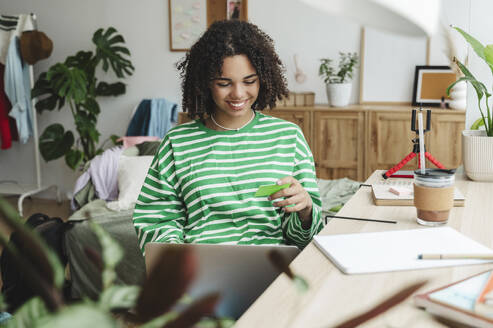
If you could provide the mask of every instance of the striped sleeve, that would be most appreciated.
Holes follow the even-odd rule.
[[[310,242],[314,235],[321,231],[323,227],[323,221],[321,215],[321,200],[317,183],[313,156],[301,131],[299,129],[296,136],[296,144],[295,163],[293,177],[300,182],[303,187],[309,194],[312,200],[312,223],[310,229],[303,229],[301,221],[297,212],[291,213],[286,217],[284,231],[287,240],[299,247],[304,248]]]
[[[185,208],[177,193],[175,186],[177,185],[175,171],[173,149],[169,140],[166,136],[153,160],[150,167],[135,206],[133,217],[133,222],[137,233],[140,249],[144,253],[145,243],[153,241],[171,243],[182,243],[184,239],[183,227],[186,221],[186,213]]]

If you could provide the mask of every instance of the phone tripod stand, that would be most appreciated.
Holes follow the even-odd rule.
[[[406,156],[397,164],[382,175],[384,179],[386,179],[399,170],[407,163],[419,154],[418,161],[418,168],[420,168],[420,157],[423,154],[420,154],[420,150],[419,131],[416,127],[416,109],[412,109],[411,131],[416,132],[416,138],[412,139],[413,144],[413,148],[411,152]],[[425,148],[424,157],[427,159],[437,167],[441,169],[446,169],[443,165],[428,152],[427,152]],[[423,134],[431,130],[431,110],[427,110],[426,117],[426,128],[423,128]]]

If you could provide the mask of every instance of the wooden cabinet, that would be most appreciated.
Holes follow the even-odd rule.
[[[318,177],[326,179],[332,179],[340,177],[349,177],[360,181],[364,180],[363,172],[364,168],[364,112],[358,111],[339,111],[335,110],[330,112],[324,111],[318,111],[313,113],[313,133],[312,140],[316,141],[312,147]]]
[[[413,151],[413,139],[417,138],[416,132],[411,131],[411,107],[399,107],[392,110],[373,107],[367,113],[367,153],[365,173],[366,178],[376,169],[390,169],[398,163],[407,155]],[[431,124],[431,130],[425,133],[425,146],[427,151],[447,168],[457,168],[461,163],[462,158],[461,151],[461,132],[464,128],[465,122],[465,112],[449,110],[432,109]],[[414,170],[418,165],[418,155],[410,161],[401,169]],[[434,167],[432,163],[427,160],[427,166]]]
[[[263,113],[284,119],[296,123],[302,130],[308,142],[313,153],[318,177],[324,179],[335,179],[345,177],[359,181],[365,181],[375,169],[388,169],[394,166],[413,150],[412,139],[416,138],[416,134],[411,131],[411,106],[371,105],[353,105],[342,108],[334,108],[326,106],[298,107],[281,107],[271,110],[265,110]],[[438,109],[432,108],[431,131],[425,134],[426,149],[447,168],[455,168],[461,165],[462,156],[461,149],[461,132],[464,128],[465,112],[461,111]],[[417,156],[402,169],[414,170],[417,166]],[[184,113],[180,113],[180,123],[188,120]],[[426,162],[428,166],[433,166],[430,162]]]
[[[398,163],[413,150],[413,140],[416,136],[415,132],[411,131],[411,113],[404,111],[372,111],[368,113],[367,128],[367,137],[368,141],[367,146],[367,165],[365,169],[365,176],[369,176],[375,169],[390,169]],[[401,169],[408,170],[414,170],[417,166],[417,157],[409,162]],[[425,133],[425,145],[428,145],[430,140],[430,133]]]
[[[270,115],[276,117],[292,122],[296,124],[301,128],[310,147],[312,149],[314,145],[311,138],[311,132],[312,126],[311,113],[310,111],[297,109],[291,110],[279,110],[276,109],[272,110],[267,110],[263,111],[266,115]]]

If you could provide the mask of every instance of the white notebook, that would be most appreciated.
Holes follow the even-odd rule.
[[[455,260],[417,260],[418,255],[425,253],[482,253],[493,254],[493,250],[480,244],[450,227],[416,229],[379,232],[315,236],[314,240],[315,244],[343,273],[350,274],[372,273],[420,269],[486,263],[493,262],[492,260],[463,259]]]

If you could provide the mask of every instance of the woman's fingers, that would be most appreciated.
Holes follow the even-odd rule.
[[[297,212],[309,207],[311,203],[311,199],[309,195],[300,183],[293,177],[289,176],[279,179],[278,184],[280,185],[289,183],[290,187],[281,190],[273,194],[268,198],[271,200],[275,200],[281,198],[286,198],[283,200],[277,201],[273,203],[274,206],[279,207],[284,207],[285,212]]]

